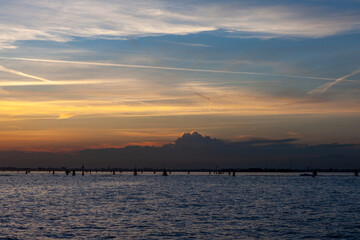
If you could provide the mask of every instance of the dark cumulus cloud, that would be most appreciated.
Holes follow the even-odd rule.
[[[46,153],[40,152],[21,152],[17,151],[5,152],[0,152],[0,167],[79,167],[83,165],[90,168],[133,168],[136,164],[137,168],[159,168],[186,169],[233,168],[288,168],[297,169],[312,168],[327,169],[331,168],[338,169],[351,169],[360,168],[360,144],[343,144],[301,145],[296,143],[297,139],[292,138],[280,139],[255,139],[239,142],[228,142],[202,135],[197,132],[185,133],[172,143],[159,147],[128,146],[123,148],[89,149],[69,154]]]

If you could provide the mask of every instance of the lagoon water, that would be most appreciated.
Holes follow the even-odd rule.
[[[301,177],[297,174],[239,174],[235,177],[224,175],[174,173],[165,178],[160,175],[146,174],[135,176],[128,173],[113,175],[107,173],[67,176],[63,173],[52,174],[48,173],[0,173],[0,239],[104,239],[108,238],[123,239],[250,239],[327,239],[331,238],[360,239],[360,177],[354,177],[351,173],[337,174],[320,174],[317,178]]]

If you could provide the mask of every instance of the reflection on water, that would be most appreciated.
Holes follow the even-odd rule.
[[[0,237],[17,239],[54,238],[79,239],[84,238],[102,239],[107,238],[130,239],[151,239],[166,238],[187,239],[191,238],[202,239],[275,239],[314,238],[319,239],[335,238],[360,239],[360,206],[358,202],[360,198],[360,178],[348,173],[335,176],[324,174],[316,178],[302,177],[297,174],[239,174],[235,177],[224,175],[208,175],[208,173],[173,173],[167,177],[162,177],[160,172],[134,176],[130,173],[114,174],[108,173],[85,175],[67,176],[63,173],[31,173],[26,175],[22,173],[0,173]]]

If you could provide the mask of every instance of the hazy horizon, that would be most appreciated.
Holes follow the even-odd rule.
[[[216,169],[229,168],[306,169],[360,169],[360,144],[338,144],[306,145],[297,143],[298,139],[294,138],[278,139],[250,139],[237,142],[229,142],[207,136],[203,136],[196,132],[185,133],[173,142],[162,146],[148,146],[132,145],[116,148],[106,148],[88,149],[67,153],[35,152],[24,152],[18,151],[0,152],[0,166],[4,167],[57,168],[79,168],[83,166],[87,168],[115,168],[130,169],[135,167],[140,168],[150,168],[160,169],[165,167],[172,169]]]

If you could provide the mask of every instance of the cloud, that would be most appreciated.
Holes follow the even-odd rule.
[[[185,46],[194,47],[213,47],[210,45],[198,43],[181,42],[172,41],[162,40],[160,40],[162,41],[159,40],[158,42],[170,44]]]
[[[75,116],[75,113],[61,113],[58,118],[59,119],[67,119],[72,117]]]
[[[43,153],[35,151],[29,152],[14,151],[10,152],[0,152],[0,164],[4,166],[27,167],[80,167],[84,165],[90,168],[95,167],[102,168],[106,167],[131,168],[136,164],[140,168],[162,168],[165,163],[168,168],[183,169],[190,168],[195,169],[250,168],[283,168],[304,169],[308,167],[328,169],[333,168],[342,169],[359,168],[360,164],[358,160],[360,156],[360,149],[358,144],[328,144],[309,146],[294,143],[295,139],[261,139],[238,142],[228,142],[200,134],[195,131],[188,133],[184,133],[172,143],[157,147],[150,143],[121,147],[104,145],[102,149],[88,149],[68,154]]]
[[[309,146],[296,144],[296,139],[291,138],[281,139],[257,139],[239,142],[228,142],[207,136],[204,136],[195,131],[184,133],[172,143],[159,147],[146,147],[134,146],[117,149],[105,149],[89,150],[79,151],[82,158],[95,160],[107,156],[112,156],[113,161],[112,164],[116,164],[116,160],[123,159],[117,163],[131,167],[135,163],[140,167],[162,167],[163,162],[171,168],[233,168],[247,168],[251,167],[270,168],[304,168],[308,167],[323,168],[358,168],[360,164],[357,160],[360,155],[359,145],[349,144],[329,144]]]
[[[10,95],[10,92],[5,90],[1,88],[0,89],[0,95]],[[1,85],[0,84],[0,86],[1,86]]]
[[[331,87],[340,82],[343,81],[348,78],[355,75],[360,73],[360,69],[358,69],[344,76],[334,80],[334,81],[326,83],[326,84],[320,86],[315,89],[314,89],[307,93],[310,95],[319,94],[321,94],[325,92]]]
[[[209,136],[203,136],[196,131],[193,131],[189,133],[183,133],[181,137],[180,137],[175,141],[175,145],[178,146],[192,146],[203,145],[216,144],[220,144],[224,142],[214,138],[210,138]]]
[[[4,95],[0,103],[0,109],[2,109],[2,117],[17,119],[57,119],[61,113],[76,113],[76,118],[89,119],[99,117],[134,117],[138,118],[156,116],[168,117],[173,116],[210,116],[214,117],[245,116],[263,116],[297,114],[350,113],[358,113],[359,109],[354,109],[354,101],[338,101],[334,102],[312,101],[300,101],[296,98],[279,95],[270,95],[257,92],[244,86],[230,86],[197,82],[179,82],[166,88],[156,83],[134,78],[128,79],[120,79],[98,80],[77,80],[57,81],[58,85],[41,82],[22,83],[18,85],[6,82],[4,89],[10,94]],[[203,101],[210,103],[208,96],[211,96],[210,100],[216,100],[211,106],[211,113]],[[200,93],[203,97],[201,97],[194,92]]]
[[[154,0],[150,1],[108,0],[101,1],[85,0],[72,1],[68,0],[58,1],[42,1],[15,0],[2,2],[0,13],[2,17],[0,21],[0,48],[14,48],[17,41],[26,40],[43,40],[65,42],[77,37],[89,38],[120,39],[132,37],[155,36],[168,34],[183,35],[208,31],[223,30],[231,35],[245,34],[264,36],[268,35],[278,37],[306,37],[315,38],[329,36],[351,31],[359,31],[359,13],[352,9],[348,10],[339,10],[322,5],[305,7],[294,5],[266,5],[243,3],[209,3],[203,4],[190,1],[164,1]]]

